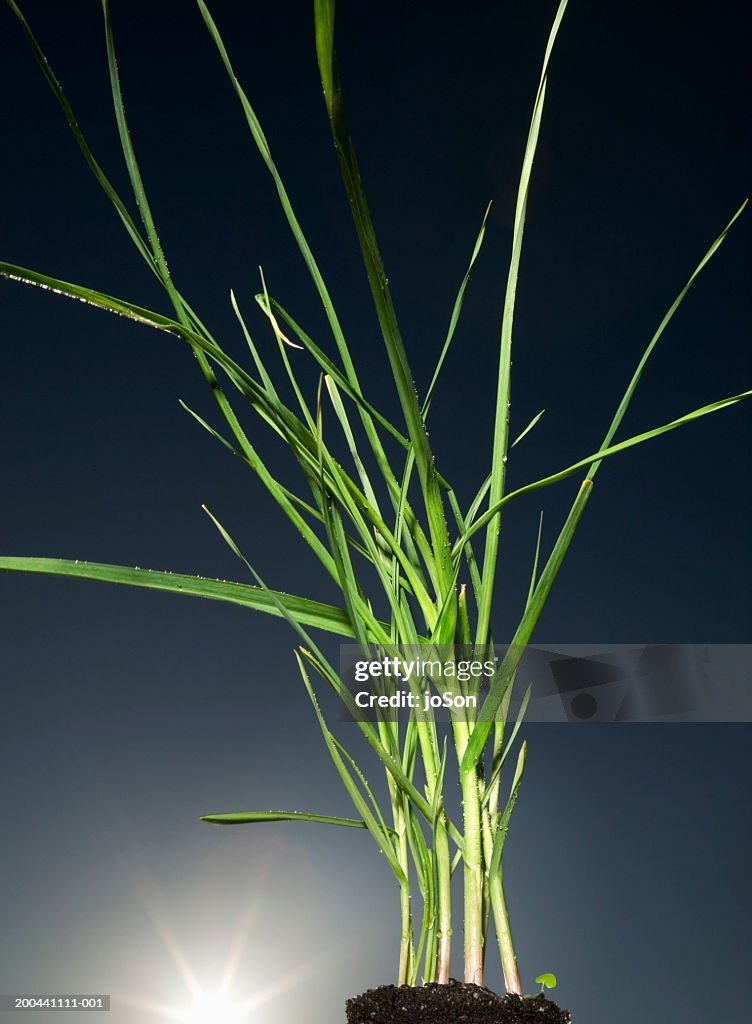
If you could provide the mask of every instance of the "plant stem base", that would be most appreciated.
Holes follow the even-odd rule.
[[[419,987],[389,985],[370,990],[346,1001],[347,1024],[457,1024],[460,1020],[464,1024],[571,1024],[571,1015],[541,994],[533,997],[500,996],[485,988],[474,985],[452,981],[447,985],[431,984]]]

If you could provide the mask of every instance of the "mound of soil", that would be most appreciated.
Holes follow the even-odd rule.
[[[483,987],[451,981],[448,985],[431,984],[419,987],[389,985],[370,990],[346,1001],[347,1024],[572,1024],[569,1012],[561,1009],[542,994],[532,997],[500,996]]]

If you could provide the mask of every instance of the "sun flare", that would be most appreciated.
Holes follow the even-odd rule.
[[[182,1014],[180,1018],[181,1024],[240,1024],[241,1020],[246,1019],[239,1004],[222,994],[202,994],[196,997],[193,1006]]]

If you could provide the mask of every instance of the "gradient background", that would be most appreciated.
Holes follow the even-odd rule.
[[[392,879],[365,833],[293,825],[221,830],[199,823],[202,812],[272,807],[350,813],[297,677],[288,626],[227,606],[80,582],[13,576],[0,577],[2,686],[0,721],[0,992],[111,992],[113,1024],[161,1020],[145,1004],[188,1006],[187,973],[212,990],[235,955],[234,993],[258,998],[253,1024],[342,1022],[344,998],[394,977],[398,910]],[[521,485],[596,448],[637,359],[674,295],[748,191],[749,153],[744,124],[749,31],[742,4],[572,0],[553,61],[522,265],[514,364],[513,431],[545,406],[545,418],[510,459],[510,482]],[[582,1024],[731,1020],[747,986],[750,840],[748,726],[529,726],[530,757],[504,865],[524,986],[541,970],[559,973],[558,1001]],[[356,146],[419,389],[428,382],[485,205],[496,199],[488,234],[433,413],[430,433],[439,464],[467,504],[487,471],[499,318],[516,180],[553,3],[343,2],[339,10],[338,51]],[[1,549],[243,579],[242,570],[199,508],[203,501],[223,520],[270,585],[334,601],[333,589],[256,481],[179,408],[179,397],[216,422],[210,396],[188,350],[174,339],[34,290],[4,282],[0,304],[3,352]],[[578,535],[534,637],[541,643],[750,642],[750,405],[740,405],[604,464]],[[151,202],[177,284],[239,359],[247,357],[226,297],[234,286],[259,344],[273,354],[273,341],[252,303],[262,262],[271,291],[327,346],[321,315],[221,65],[192,2],[114,0],[114,17],[127,108]],[[2,139],[1,257],[166,311],[165,303],[87,170],[10,12],[0,8]],[[310,2],[214,2],[212,6],[336,301],[371,395],[379,402],[387,371],[329,139],[313,52]],[[749,218],[747,214],[692,292],[655,355],[622,430],[633,434],[750,385]],[[29,0],[23,4],[104,168],[127,193],[109,99],[99,4]],[[512,507],[505,519],[495,635],[503,641],[519,614],[541,506],[550,546],[577,480]],[[273,442],[261,448],[286,480],[296,479]],[[492,952],[488,984],[502,986]],[[455,967],[461,971],[459,905]]]

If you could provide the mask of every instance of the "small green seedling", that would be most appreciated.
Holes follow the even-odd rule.
[[[555,974],[551,973],[543,973],[536,977],[535,982],[541,985],[541,994],[544,993],[545,989],[554,989],[557,985],[557,978]]]

